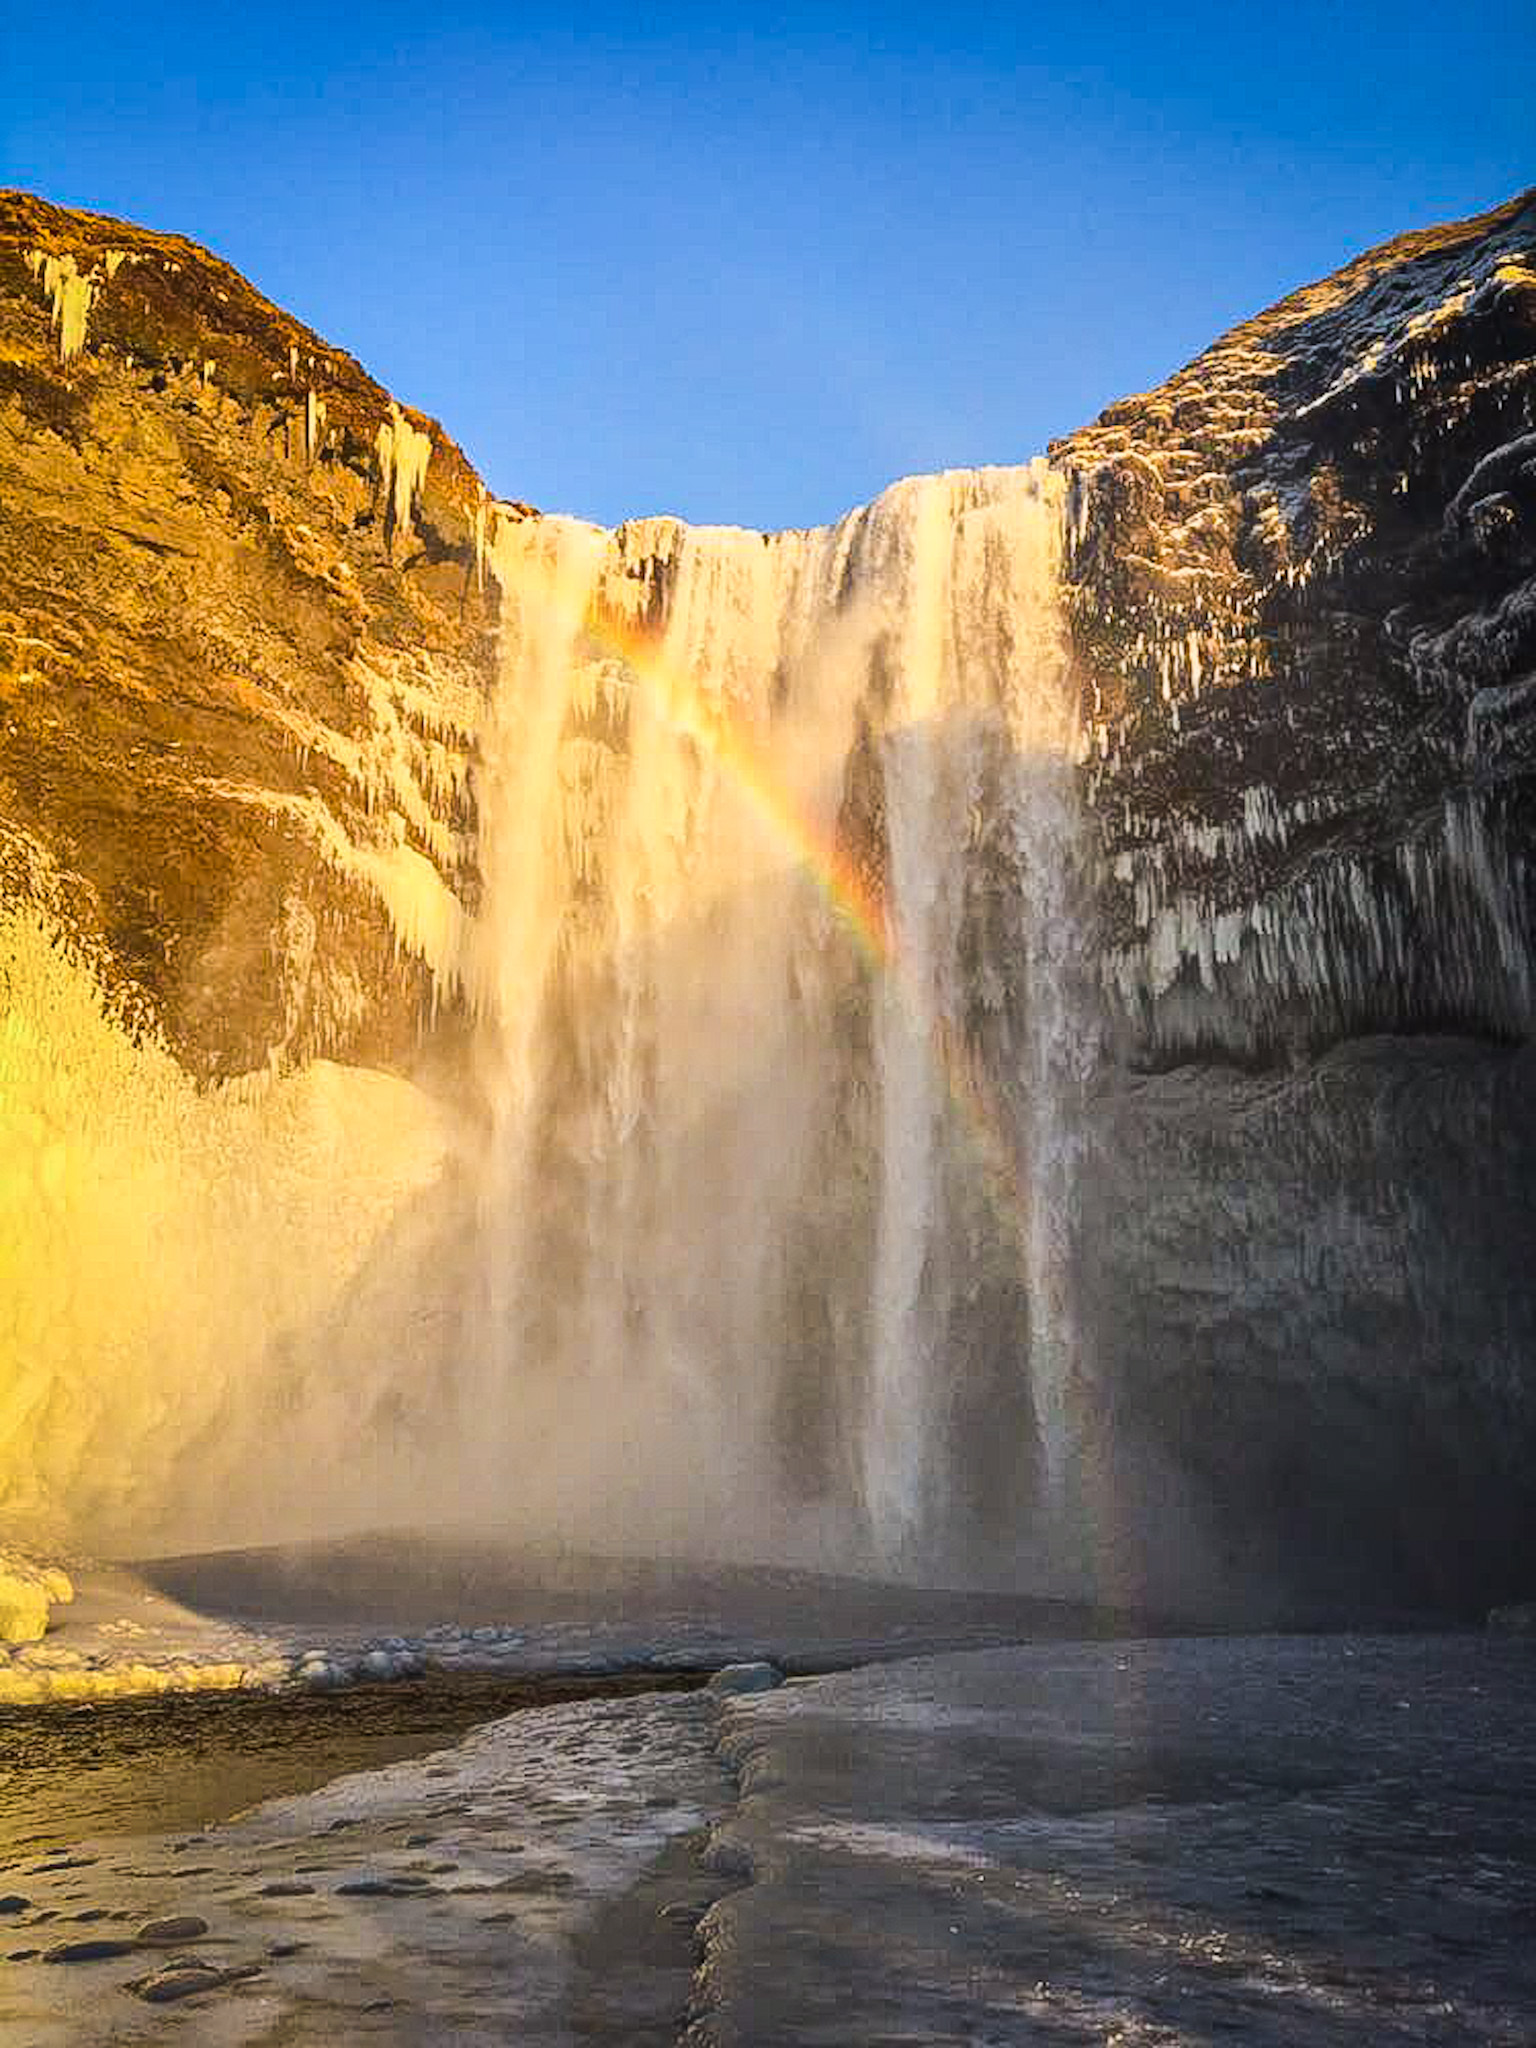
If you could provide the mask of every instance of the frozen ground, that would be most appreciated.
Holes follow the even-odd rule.
[[[200,2044],[438,2043],[534,2047],[576,2038],[636,2044],[677,2040],[690,1982],[693,1923],[714,1891],[688,1842],[722,1807],[727,1785],[712,1756],[712,1708],[701,1693],[558,1705],[493,1722],[450,1751],[339,1782],[196,1835],[80,1841],[68,1852],[14,1860],[4,1874],[0,2040],[48,2048],[175,2039]]]
[[[45,1641],[0,1648],[0,1706],[100,1700],[169,1691],[298,1685],[318,1690],[425,1674],[539,1675],[715,1666],[766,1654],[793,1668],[819,1668],[922,1649],[1098,1631],[1116,1618],[1068,1603],[884,1586],[795,1572],[511,1553],[451,1538],[410,1535],[159,1559],[130,1568],[67,1561],[77,1594],[72,1604],[56,1608]]]
[[[55,1744],[0,1792],[0,2041],[44,2048],[179,2038],[190,2044],[624,2043],[626,2048],[1095,2043],[1141,2048],[1244,2044],[1529,2043],[1536,2039],[1536,1643],[1465,1636],[1053,1640],[919,1656],[923,1644],[1024,1631],[1031,1608],[764,1574],[575,1566],[520,1580],[507,1562],[444,1549],[404,1572],[398,1555],[378,1546],[173,1563],[116,1587],[183,1604],[187,1630],[239,1629],[293,1663],[320,1646],[335,1671],[389,1638],[431,1668],[412,1684],[18,1715]],[[341,1717],[354,1763],[376,1737],[403,1739],[395,1703],[557,1668],[572,1682],[639,1662],[652,1673],[768,1650],[792,1666],[898,1654],[756,1695],[661,1691],[532,1707],[481,1726],[452,1746],[233,1814],[243,1775],[204,1757],[199,1780],[179,1760],[193,1722]],[[220,1778],[219,1822],[186,1832],[185,1805],[144,1813],[81,1788],[82,1742],[115,1714],[162,1727],[183,1791]],[[289,1786],[316,1782],[295,1741]],[[1038,1608],[1039,1629],[1073,1618]]]
[[[719,1829],[712,1857],[750,1880],[711,1914],[699,2040],[713,2045],[1111,2043],[1127,2048],[1198,2044],[1523,2043],[1536,2039],[1536,1653],[1524,1642],[1421,1636],[1222,1639],[1017,1648],[861,1670],[729,1706],[723,1752],[740,1779],[741,1802]]]

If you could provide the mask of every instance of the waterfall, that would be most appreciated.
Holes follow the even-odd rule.
[[[567,519],[499,519],[491,557],[502,594],[501,678],[479,786],[484,894],[470,979],[480,1002],[479,1078],[489,1109],[478,1213],[480,1289],[465,1400],[478,1476],[498,1517],[576,1541],[685,1543],[935,1572],[1058,1516],[1073,1456],[1075,1360],[1071,1271],[1075,1095],[1088,1042],[1080,999],[1073,702],[1058,598],[1060,482],[1039,464],[907,479],[831,528],[771,535],[645,519],[608,532]]]

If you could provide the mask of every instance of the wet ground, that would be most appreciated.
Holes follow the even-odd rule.
[[[193,1693],[45,1709],[0,1709],[0,1860],[73,1847],[87,1839],[203,1830],[272,1798],[309,1792],[347,1773],[372,1770],[451,1745],[475,1727],[518,1711],[569,1701],[693,1687],[706,1675],[683,1674],[508,1681],[474,1675],[355,1687],[336,1693]]]
[[[1370,2048],[1393,2043],[1536,2048],[1536,1642],[1468,1634],[1112,1637],[1114,1617],[1052,1605],[810,1580],[806,1575],[627,1568],[523,1588],[505,1563],[445,1549],[390,1589],[399,1553],[374,1544],[165,1564],[162,1581],[176,1597],[308,1640],[410,1626],[444,1667],[393,1685],[280,1695],[204,1694],[0,1715],[0,2043],[46,2048],[183,2039],[190,2044],[614,2044],[614,2048],[986,2048],[1056,2042],[1136,2048]],[[698,1669],[755,1651],[804,1676],[742,1698],[698,1688]],[[550,1665],[476,1673],[472,1656]]]
[[[357,1775],[199,1832],[82,1838],[66,1850],[13,1852],[0,1871],[0,2041],[41,2048],[167,2041],[331,2048],[340,2043],[545,2048],[578,2040],[667,2048],[685,2025],[697,1919],[721,1887],[702,1859],[707,1829],[728,1800],[728,1782],[713,1757],[714,1709],[699,1691],[650,1692],[528,1708],[471,1732],[454,1747]]]
[[[771,1655],[788,1671],[813,1671],[930,1649],[994,1642],[1154,1633],[1153,1620],[1088,1602],[891,1583],[787,1568],[668,1559],[622,1559],[565,1551],[517,1550],[451,1533],[408,1532],[139,1561],[135,1572],[159,1596],[269,1632],[307,1631],[316,1640],[386,1628],[412,1640],[449,1622],[464,1630],[512,1626],[522,1658],[546,1668],[568,1668],[577,1657],[610,1664],[688,1660],[718,1663],[752,1655]]]
[[[754,1879],[718,1906],[704,1976],[718,2045],[1115,2043],[1120,2048],[1207,2048],[1224,2040],[1275,2048],[1536,2043],[1536,1645],[1468,1636],[1330,1637],[1035,1646],[884,1666],[730,1706],[723,1749],[744,1791],[716,1846]]]

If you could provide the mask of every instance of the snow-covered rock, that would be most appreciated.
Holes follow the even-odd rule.
[[[75,1595],[71,1579],[62,1567],[40,1563],[17,1551],[0,1548],[0,1644],[24,1644],[42,1639],[48,1628],[51,1608],[69,1603]]]

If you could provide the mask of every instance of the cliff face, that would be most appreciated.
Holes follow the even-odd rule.
[[[395,1344],[395,1301],[380,1306],[377,1285],[451,1169],[443,1105],[409,1079],[455,1013],[461,931],[477,891],[470,761],[493,668],[494,613],[484,571],[485,494],[436,424],[401,409],[351,361],[260,297],[234,270],[188,243],[13,195],[0,196],[0,1383],[0,1509],[36,1528],[59,1518],[109,1539],[153,1527],[267,1526],[327,1513],[323,1493],[358,1472],[355,1360]],[[418,1335],[435,1316],[429,1281],[417,1291]],[[417,1259],[451,1286],[450,1264],[433,1249]],[[335,1407],[334,1427],[317,1429],[316,1398]]]
[[[1153,393],[1125,401],[1051,451],[1075,482],[1070,604],[1084,670],[1092,750],[1087,789],[1102,834],[1107,988],[1132,1060],[1158,1065],[1203,1051],[1263,1059],[1373,1030],[1469,1029],[1519,1037],[1531,1024],[1532,837],[1536,715],[1536,198],[1528,196],[1477,220],[1403,236],[1237,328]]]
[[[264,300],[237,273],[188,242],[0,194],[0,694],[0,845],[9,902],[42,901],[195,1077],[213,1079],[322,1055],[408,1065],[438,977],[452,986],[457,924],[475,900],[474,812],[466,771],[494,660],[484,569],[485,493],[437,425],[400,408],[349,359]]]
[[[1536,1298],[1528,1263],[1536,1232],[1536,1071],[1529,1048],[1536,913],[1536,207],[1530,195],[1478,220],[1402,237],[1236,329],[1156,392],[1126,401],[1052,451],[1073,477],[1070,602],[1092,743],[1084,787],[1100,851],[1103,989],[1119,1061],[1095,1107],[1083,1239],[1091,1396],[1126,1517],[1149,1528],[1177,1508],[1207,1569],[1232,1583],[1467,1605],[1523,1585],[1536,1536],[1530,1474],[1536,1447]]]

